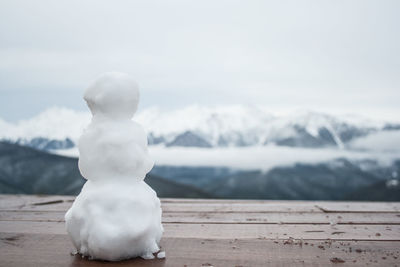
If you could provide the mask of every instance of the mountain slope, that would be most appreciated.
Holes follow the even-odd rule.
[[[376,201],[400,201],[400,191],[399,180],[391,180],[396,181],[394,185],[390,185],[390,180],[388,181],[380,181],[371,185],[366,186],[359,189],[346,196],[345,199],[352,200],[363,200],[367,201],[372,199]]]
[[[218,183],[210,183],[209,186],[203,186],[204,190],[222,198],[235,196],[233,198],[278,199],[311,200],[346,200],[350,199],[355,200],[400,200],[400,194],[395,198],[383,195],[387,191],[385,186],[374,187],[374,185],[384,184],[386,180],[392,177],[392,173],[400,173],[400,161],[394,162],[392,166],[384,167],[380,167],[376,162],[372,161],[351,162],[345,159],[338,159],[331,162],[315,164],[297,164],[292,167],[276,167],[266,173],[259,171],[237,173],[218,180]],[[367,192],[367,188],[370,194],[362,196],[362,192]]]
[[[166,111],[155,108],[148,108],[138,113],[134,119],[143,125],[148,134],[150,145],[206,147],[253,146],[260,146],[272,143],[283,146],[306,147],[324,147],[329,146],[343,148],[352,140],[380,131],[398,130],[400,124],[371,121],[365,118],[357,116],[332,116],[327,114],[315,112],[297,112],[282,116],[276,116],[271,114],[263,108],[247,106],[222,106],[216,107],[191,106],[177,110]],[[91,115],[87,112],[79,112],[62,108],[50,108],[32,119],[13,123],[8,123],[0,119],[0,139],[40,149],[56,149],[68,147],[76,143],[85,126],[89,124]]]
[[[86,180],[80,175],[77,163],[77,159],[73,158],[64,157],[13,144],[0,142],[0,193],[19,194],[46,194],[77,195],[80,191]],[[211,195],[202,192],[202,191],[187,185],[183,185],[175,182],[166,180],[158,176],[148,175],[146,181],[157,193],[161,197],[187,197],[196,198],[200,197],[205,198]]]
[[[266,172],[255,170],[234,170],[226,168],[198,167],[182,167],[160,166],[155,169],[155,173],[162,173],[165,178],[199,188],[217,197],[224,198],[244,199],[311,200],[359,200],[382,201],[400,201],[400,194],[396,194],[400,189],[400,182],[397,177],[400,172],[400,159],[387,166],[373,160],[352,161],[342,158],[331,161],[315,164],[296,164],[292,166],[284,166],[276,167]]]

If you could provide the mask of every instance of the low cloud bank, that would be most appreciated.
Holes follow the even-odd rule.
[[[366,150],[379,151],[393,152],[400,151],[400,129],[395,131],[385,131],[379,132],[360,138],[356,139],[350,144],[351,148],[356,149]]]
[[[205,167],[227,167],[236,169],[249,170],[257,169],[266,171],[278,166],[290,166],[298,163],[315,164],[332,160],[339,158],[345,158],[351,160],[362,160],[369,159],[376,160],[383,165],[390,165],[393,161],[400,158],[400,149],[388,151],[382,150],[352,150],[328,149],[329,148],[317,149],[283,147],[270,145],[261,147],[240,147],[207,149],[197,148],[172,147],[167,148],[163,146],[155,146],[149,147],[150,154],[154,158],[157,165]],[[71,149],[73,150],[55,151],[59,154],[70,156],[77,157],[78,153],[77,149]]]
[[[400,159],[400,151],[387,152],[375,151],[356,151],[333,149],[311,149],[284,147],[272,146],[258,147],[228,148],[209,149],[189,148],[175,148],[153,147],[149,151],[159,165],[186,166],[208,166],[219,167],[223,166],[238,169],[260,169],[265,171],[278,166],[288,166],[300,163],[314,164],[328,161],[339,158],[346,158],[352,160],[356,160],[373,159],[378,161],[383,165],[389,165],[396,159]]]

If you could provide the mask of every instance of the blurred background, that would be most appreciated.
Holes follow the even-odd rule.
[[[157,163],[146,179],[161,197],[265,199],[345,200],[399,201],[400,197],[400,74],[399,1],[356,0],[350,1],[169,1],[55,1],[1,0],[0,5],[0,193],[51,194],[78,194],[84,182],[77,167],[78,139],[91,117],[82,97],[84,89],[101,73],[115,70],[129,73],[135,77],[141,87],[141,103],[134,120],[142,124],[148,135],[150,153]]]

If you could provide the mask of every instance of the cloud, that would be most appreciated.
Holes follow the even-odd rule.
[[[355,140],[351,143],[351,147],[355,149],[369,150],[378,151],[400,151],[400,131],[396,130],[397,131],[384,131],[369,135],[365,137],[359,138]]]
[[[5,0],[0,3],[0,89],[5,98],[19,92],[36,92],[40,95],[43,90],[56,101],[59,92],[69,90],[80,93],[100,73],[112,70],[119,70],[133,74],[141,85],[144,105],[185,106],[192,103],[207,104],[263,104],[275,108],[287,107],[320,109],[365,110],[398,109],[396,99],[400,98],[399,55],[400,38],[397,32],[400,19],[396,12],[400,6],[398,1],[377,2],[364,0],[347,2],[331,1],[221,1],[113,1],[97,0],[56,2],[52,1]],[[8,109],[0,110],[4,114],[11,113]]]
[[[261,147],[245,147],[217,148],[209,149],[176,147],[150,146],[149,151],[151,156],[155,161],[155,165],[198,167],[227,167],[242,170],[260,170],[267,171],[275,167],[282,166],[292,166],[297,163],[314,164],[330,161],[339,158],[345,158],[349,160],[362,160],[369,159],[376,160],[383,165],[390,165],[395,160],[400,158],[400,149],[395,151],[388,152],[378,151],[354,151],[324,148],[318,149],[283,147],[270,145]],[[79,155],[77,148],[66,150],[58,150],[53,152],[64,156],[75,157]]]

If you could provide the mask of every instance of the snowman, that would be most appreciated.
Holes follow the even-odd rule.
[[[136,111],[139,100],[139,88],[135,81],[127,74],[114,72],[102,74],[85,92],[84,98],[93,116],[91,122],[79,140],[79,168],[82,175],[87,181],[71,207],[65,215],[66,229],[78,253],[89,258],[113,261],[121,260],[139,256],[146,259],[154,258],[153,253],[159,252],[159,242],[163,232],[160,202],[154,190],[144,182],[145,175],[152,169],[154,162],[149,156],[147,146],[147,137],[142,127],[131,119]]]

